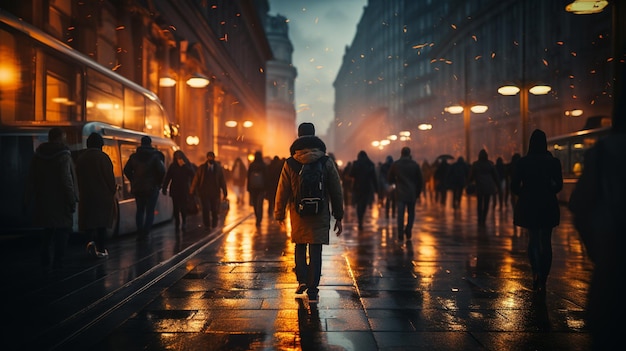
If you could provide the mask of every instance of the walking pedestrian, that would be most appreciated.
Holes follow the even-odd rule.
[[[496,172],[498,176],[497,189],[498,187],[497,199],[497,203],[501,212],[503,209],[505,204],[504,199],[506,183],[506,166],[502,157],[497,157],[495,164]],[[493,205],[494,211],[496,206],[496,199],[494,199]]]
[[[469,171],[469,167],[465,161],[463,157],[458,157],[456,161],[449,166],[449,170],[447,176],[446,182],[448,186],[452,191],[452,205],[453,209],[459,209],[460,207],[463,192],[466,186],[468,181]]]
[[[390,184],[395,184],[396,190],[397,218],[397,226],[398,240],[403,242],[405,235],[408,242],[412,237],[412,230],[415,218],[415,205],[421,194],[423,187],[423,175],[419,164],[411,158],[411,151],[409,147],[403,147],[401,150],[401,157],[392,164],[388,176],[388,180]],[[404,221],[405,213],[407,218],[406,225]]]
[[[626,184],[623,179],[626,171],[626,133],[614,125],[611,134],[600,140],[584,154],[584,165],[582,173],[570,198],[568,206],[573,215],[574,224],[579,233],[588,255],[594,265],[591,281],[587,297],[586,321],[592,336],[592,349],[595,351],[612,349],[621,342],[622,333],[626,325],[624,318],[626,311],[623,302],[621,279],[625,276],[626,260],[623,252],[626,238],[623,231],[626,226]]]
[[[372,206],[374,200],[374,196],[378,191],[378,181],[377,181],[375,165],[369,158],[367,154],[364,150],[360,150],[357,156],[357,160],[353,162],[350,175],[353,180],[353,201],[356,206],[356,210],[359,230],[363,230],[363,222],[365,213],[367,208]]]
[[[396,193],[395,184],[390,184],[388,178],[389,172],[394,161],[392,156],[388,155],[385,160],[385,162],[381,164],[379,171],[379,193],[382,198],[381,206],[384,208],[385,214],[386,219],[390,218],[390,211],[392,217],[395,218],[396,212]]]
[[[52,262],[52,268],[62,268],[65,249],[73,224],[73,217],[78,199],[78,192],[75,171],[69,148],[65,144],[66,133],[60,128],[55,127],[48,131],[48,140],[37,147],[31,161],[28,186],[27,201],[31,202],[34,207],[33,225],[43,228],[40,249],[40,258],[42,266],[45,270]]]
[[[169,194],[172,198],[173,206],[173,213],[175,221],[175,230],[178,231],[180,230],[185,231],[188,212],[188,203],[193,195],[189,194],[189,188],[195,174],[191,164],[185,154],[180,150],[176,150],[173,155],[175,161],[169,166],[162,185],[162,191],[163,195],[167,195],[169,190]]]
[[[253,207],[256,220],[256,225],[260,226],[263,216],[263,204],[269,181],[268,168],[263,159],[262,152],[256,150],[254,160],[249,166],[248,170],[247,189],[249,193],[250,203]]]
[[[439,157],[436,168],[433,175],[435,185],[436,199],[438,199],[439,203],[445,207],[447,199],[447,192],[449,187],[446,181],[449,170],[450,165],[447,161],[447,157]]]
[[[150,230],[153,224],[156,206],[163,178],[166,171],[164,163],[164,155],[152,146],[152,139],[148,136],[141,137],[141,144],[131,156],[124,167],[124,174],[129,180],[131,184],[131,193],[135,196],[136,208],[136,216],[135,218],[138,235],[136,239],[141,240],[148,238]]]
[[[298,195],[300,176],[288,163],[296,162],[301,165],[313,163],[325,157],[325,145],[322,140],[315,136],[314,124],[305,122],[298,127],[298,137],[292,144],[290,148],[293,156],[284,163],[277,190],[274,213],[275,219],[284,227],[287,208],[292,230],[291,239],[295,246],[295,271],[297,280],[299,284],[295,293],[299,295],[306,292],[310,303],[318,303],[319,283],[320,283],[322,262],[322,245],[329,245],[329,234],[331,226],[331,214],[335,221],[333,229],[338,237],[342,232],[342,221],[344,213],[342,189],[338,172],[334,164],[326,159],[322,166],[324,183],[324,191],[326,195],[317,214],[302,216],[297,212],[295,200]]]
[[[284,162],[285,161],[277,156],[274,157],[268,166],[268,173],[269,181],[268,188],[266,193],[266,197],[268,200],[268,218],[273,219],[274,215],[275,200],[276,192],[282,169]]]
[[[232,168],[231,176],[233,188],[236,198],[236,205],[244,205],[245,188],[247,177],[247,169],[240,157],[237,157],[234,162]]]
[[[562,190],[563,182],[560,161],[547,150],[547,140],[546,135],[542,130],[536,129],[531,135],[529,143],[528,153],[517,162],[511,185],[512,192],[519,196],[514,212],[514,224],[527,229],[529,237],[528,248],[528,255],[532,270],[533,290],[540,296],[545,296],[546,283],[552,265],[552,253],[551,238],[553,228],[559,224],[560,218],[560,210],[556,194]]]
[[[470,170],[469,183],[474,182],[476,186],[477,207],[478,225],[483,227],[486,223],[486,219],[488,212],[490,198],[496,194],[497,190],[497,182],[498,180],[495,166],[488,158],[487,150],[481,149],[478,155],[478,160],[473,163]]]
[[[197,191],[201,203],[202,217],[205,230],[210,230],[217,227],[220,210],[220,204],[222,199],[226,200],[228,193],[223,169],[220,163],[216,161],[214,151],[209,151],[206,155],[207,160],[197,168],[188,194],[192,195]]]
[[[79,229],[85,232],[88,239],[86,252],[93,257],[102,258],[109,256],[106,247],[107,231],[112,225],[115,212],[115,195],[117,190],[112,162],[109,156],[103,151],[104,141],[101,135],[94,132],[89,135],[86,142],[87,149],[77,158],[76,169],[79,193],[78,216]]]

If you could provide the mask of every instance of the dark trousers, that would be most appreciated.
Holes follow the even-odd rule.
[[[359,229],[362,229],[363,225],[364,215],[366,211],[368,204],[366,201],[358,201],[356,204],[356,209]]]
[[[220,207],[220,198],[218,193],[218,196],[202,195],[200,196],[202,211],[202,217],[205,228],[213,228],[217,227]]]
[[[552,228],[544,228],[542,229],[528,229],[529,240],[528,245],[528,254],[533,274],[533,279],[534,285],[545,286],[551,268],[552,260],[552,249],[551,242]]]
[[[397,200],[397,225],[398,235],[399,239],[403,239],[405,234],[406,234],[407,239],[410,239],[412,234],[412,228],[414,223],[415,217],[415,208],[416,202],[414,201],[407,202],[405,201]],[[405,210],[407,214],[407,219],[406,226],[404,220],[405,216]]]
[[[322,254],[322,244],[295,244],[295,257],[296,275],[299,285],[303,283],[307,285],[308,294],[317,294],[319,290],[318,288],[321,276]],[[307,259],[307,250],[308,252],[308,262]]]
[[[489,209],[489,205],[490,195],[489,194],[477,193],[477,209],[478,223],[481,224],[485,224],[486,220],[486,217]]]
[[[253,206],[256,219],[256,225],[260,224],[263,218],[263,206],[265,193],[261,190],[252,190],[254,191],[250,191],[250,204]]]
[[[71,228],[44,228],[42,235],[40,250],[40,257],[42,266],[45,267],[49,265],[52,257],[52,264],[54,268],[58,268],[62,266],[63,256],[64,258],[65,249]]]
[[[173,203],[173,212],[175,221],[176,229],[178,229],[182,219],[183,227],[186,223],[187,211],[187,197],[172,197]],[[188,195],[191,196],[193,195]]]
[[[158,199],[159,194],[159,190],[156,189],[150,193],[146,194],[138,194],[135,196],[136,206],[136,224],[138,232],[142,234],[148,234],[154,222],[154,218],[156,206]]]

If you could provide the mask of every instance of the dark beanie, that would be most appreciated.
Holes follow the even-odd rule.
[[[315,135],[315,128],[313,124],[308,122],[304,122],[299,125],[298,130],[298,136],[305,136],[309,135],[311,136]]]
[[[90,148],[102,148],[103,144],[104,144],[102,136],[99,134],[94,132],[89,135],[89,136],[86,142],[87,147]]]
[[[148,136],[143,136],[141,139],[141,145],[144,146],[151,146],[151,142],[152,142],[151,138]]]

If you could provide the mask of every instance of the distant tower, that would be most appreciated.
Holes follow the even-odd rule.
[[[296,137],[296,116],[294,102],[294,95],[295,79],[297,75],[297,70],[292,64],[293,47],[288,35],[288,23],[286,18],[280,15],[272,16],[268,15],[265,24],[265,31],[273,53],[273,59],[267,62],[266,69],[266,95],[267,137],[263,149],[266,156],[272,157],[276,155],[283,157],[289,157],[289,147]]]

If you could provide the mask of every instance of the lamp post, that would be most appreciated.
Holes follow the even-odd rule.
[[[470,162],[470,157],[471,153],[470,146],[471,145],[470,138],[470,112],[478,113],[478,114],[486,112],[488,110],[488,106],[484,105],[470,105],[472,106],[464,105],[455,105],[444,108],[444,111],[452,114],[456,114],[463,113],[464,125],[466,162]]]
[[[546,85],[537,84],[532,86],[523,82],[519,87],[516,85],[506,85],[499,88],[498,91],[501,95],[509,96],[513,96],[519,93],[520,95],[520,112],[522,136],[522,154],[527,151],[529,133],[528,122],[528,94],[530,93],[534,95],[544,95],[551,91],[551,87]]]

